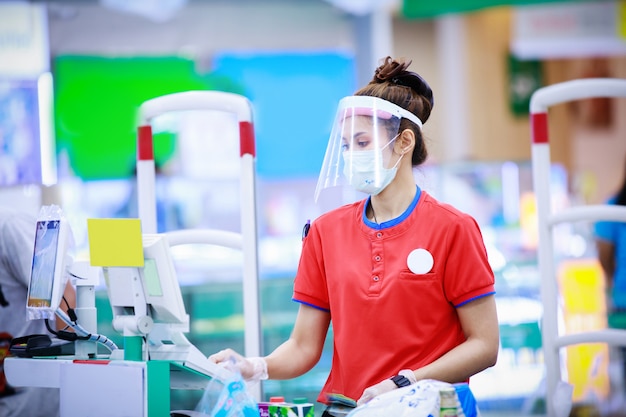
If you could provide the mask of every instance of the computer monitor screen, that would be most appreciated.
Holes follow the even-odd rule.
[[[30,279],[28,288],[27,307],[30,319],[50,318],[54,317],[55,312],[59,305],[65,283],[64,278],[66,250],[66,233],[64,223],[59,219],[37,221]]]
[[[186,312],[176,272],[170,251],[170,247],[166,235],[160,234],[143,234],[144,264],[141,274],[147,304],[150,308],[152,318],[155,323],[188,324],[189,319]]]
[[[143,234],[142,239],[144,262],[144,267],[105,267],[103,271],[110,303],[113,311],[115,329],[126,335],[135,331],[143,332],[149,329],[140,325],[128,327],[128,317],[133,315],[137,323],[142,322],[144,316],[149,317],[149,321],[157,325],[175,326],[179,331],[188,332],[189,318],[186,312],[173,261],[171,256],[169,243],[166,234]]]
[[[29,288],[27,305],[30,307],[51,307],[55,267],[56,260],[60,226],[60,221],[39,221],[37,224],[30,284]]]

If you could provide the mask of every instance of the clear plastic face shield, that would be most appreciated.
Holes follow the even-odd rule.
[[[415,115],[392,103],[376,97],[366,96],[349,96],[340,100],[337,112],[315,192],[315,202],[324,189],[337,186],[349,185],[362,192],[375,195],[394,178],[400,155],[393,159],[394,140],[398,137],[401,118],[407,118],[421,127],[422,123]]]

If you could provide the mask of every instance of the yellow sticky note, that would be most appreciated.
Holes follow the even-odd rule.
[[[141,227],[140,219],[87,219],[90,260],[91,266],[114,267],[144,267],[144,262]]]

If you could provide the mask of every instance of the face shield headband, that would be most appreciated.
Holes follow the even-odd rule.
[[[344,167],[344,159],[354,161],[361,151],[367,151],[374,156],[370,164],[372,172],[382,172],[386,169],[390,159],[393,152],[393,146],[386,146],[398,136],[401,119],[405,118],[410,120],[421,128],[422,124],[418,117],[412,113],[388,101],[376,97],[366,96],[349,96],[340,100],[317,185],[315,193],[315,202],[324,189],[348,184],[347,178],[352,178],[354,173],[351,166]],[[378,177],[374,176],[371,180],[373,187],[380,186]]]

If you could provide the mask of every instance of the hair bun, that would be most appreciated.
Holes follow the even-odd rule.
[[[388,82],[394,84],[411,88],[418,94],[424,97],[430,104],[432,109],[434,105],[434,100],[432,90],[428,84],[419,74],[407,70],[412,61],[405,62],[404,60],[395,60],[388,55],[379,67],[375,70],[375,74],[372,83],[381,83]]]
[[[378,67],[375,71],[374,81],[379,83],[387,81],[393,82],[393,79],[404,74],[412,61],[406,62],[393,60],[389,55],[384,60],[383,64]]]

